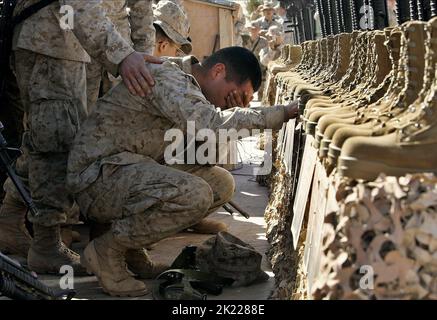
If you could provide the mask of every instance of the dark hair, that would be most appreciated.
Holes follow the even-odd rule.
[[[259,62],[255,55],[248,49],[241,47],[233,46],[235,47],[227,47],[216,52],[204,60],[205,61],[201,64],[208,70],[218,63],[223,63],[226,67],[226,74],[227,72],[226,80],[235,82],[240,85],[248,80],[250,80],[255,92],[260,88],[262,80],[262,74]]]

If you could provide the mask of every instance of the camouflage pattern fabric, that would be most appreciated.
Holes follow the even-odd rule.
[[[108,17],[116,27],[122,37],[133,46],[136,51],[143,52],[152,55],[155,44],[155,30],[153,26],[153,18],[152,5],[151,1],[139,0],[114,0],[110,1],[103,1],[103,6],[106,11]],[[104,69],[103,65],[94,59],[91,59],[91,63],[87,65],[87,103],[89,111],[94,106],[98,98]],[[128,15],[128,6],[130,10]]]
[[[277,26],[282,30],[283,28],[280,20],[276,17],[273,18],[270,22],[265,19],[265,17],[262,17],[254,21],[257,26],[260,27],[261,30],[267,30],[272,26]]]
[[[317,279],[312,292],[316,299],[437,299],[437,217],[436,208],[437,200],[436,177],[432,174],[416,174],[399,178],[382,176],[374,182],[368,183],[360,182],[354,186],[350,181],[338,181],[337,198],[341,200],[339,212],[329,212],[325,219],[320,273]],[[363,282],[364,272],[359,272],[363,265],[373,272],[373,286],[369,287],[368,281]]]
[[[56,59],[25,50],[18,50],[14,52],[16,77],[21,94],[25,115],[23,140],[22,145],[24,155],[17,161],[17,172],[29,186],[34,201],[42,216],[36,221],[29,217],[32,222],[47,226],[67,223],[67,212],[71,212],[74,208],[73,199],[66,190],[65,181],[65,176],[69,149],[82,121],[86,116],[86,101],[85,64],[81,62]],[[5,191],[16,192],[14,188],[9,180],[5,183]]]
[[[219,232],[216,236],[209,239],[200,245],[196,251],[196,265],[200,271],[221,277],[229,278],[234,280],[232,286],[236,287],[249,285],[257,281],[265,281],[270,277],[261,270],[262,255],[256,251],[253,247],[227,232]]]
[[[108,18],[100,0],[79,1],[75,0],[60,0],[42,9],[25,21],[15,29],[13,46],[14,50],[23,49],[31,51],[54,58],[72,61],[90,62],[90,55],[104,65],[106,69],[114,75],[118,74],[118,65],[129,55],[135,51],[131,44],[119,32],[112,22]],[[62,5],[71,6],[74,11],[73,29],[61,28],[60,21],[63,15],[60,11]],[[19,0],[15,14],[32,4],[35,0]]]
[[[279,46],[274,49],[270,48],[272,47],[266,46],[268,47],[264,47],[260,52],[260,61],[266,68],[269,64],[269,63],[279,58],[281,54],[281,52],[282,46]]]
[[[99,101],[97,105],[83,124],[70,153],[67,180],[70,190],[78,195],[77,200],[82,212],[91,218],[103,222],[113,221],[113,231],[126,245],[130,242],[139,247],[152,243],[186,228],[196,223],[231,196],[229,190],[233,190],[233,179],[225,170],[213,167],[191,172],[190,167],[178,166],[171,168],[164,165],[164,150],[170,143],[163,140],[167,130],[177,128],[186,131],[188,121],[195,121],[196,129],[209,128],[217,132],[219,129],[264,128],[276,129],[282,126],[284,119],[284,107],[260,108],[246,109],[238,108],[222,111],[209,103],[203,94],[199,85],[191,73],[192,64],[199,62],[193,57],[169,59],[161,65],[149,65],[156,84],[150,97],[143,98],[131,95],[123,83],[119,84]]]
[[[220,167],[180,166],[173,167],[161,165],[146,156],[142,162],[122,166],[110,164],[105,164],[99,177],[90,187],[78,194],[77,200],[82,212],[86,212],[89,219],[102,223],[112,223],[112,230],[118,241],[131,248],[142,248],[185,229],[195,224],[227,202],[232,198],[235,189],[233,177],[229,172]]]
[[[243,44],[243,46],[249,50],[251,50],[256,56],[259,60],[259,54],[262,49],[268,46],[268,42],[266,38],[262,37],[258,37],[258,38],[254,40],[249,36],[250,37],[247,37]]]
[[[267,108],[235,108],[223,111],[212,105],[204,96],[199,85],[191,73],[191,65],[198,62],[193,56],[181,58],[170,58],[161,65],[148,64],[156,83],[151,96],[143,98],[131,95],[126,87],[122,82],[97,102],[97,106],[83,124],[70,154],[68,173],[68,181],[72,191],[77,192],[81,191],[97,180],[101,166],[108,163],[122,165],[132,164],[143,161],[146,156],[162,164],[164,160],[164,150],[171,143],[164,140],[165,133],[170,129],[180,129],[186,132],[188,120],[194,122],[197,130],[208,128],[216,132],[220,129],[261,129],[265,128],[280,129],[284,120],[284,106],[278,106]]]

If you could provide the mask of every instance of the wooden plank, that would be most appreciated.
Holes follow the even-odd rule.
[[[308,264],[308,277],[307,275],[308,286],[307,286],[309,295],[311,292],[312,286],[319,273],[320,269],[320,261],[322,245],[323,235],[323,227],[325,218],[327,199],[328,195],[329,181],[327,176],[326,171],[320,161],[317,161],[318,181],[318,200],[317,209],[314,216],[314,222],[313,229],[311,233],[311,243],[312,245],[310,249]]]
[[[288,144],[288,148],[285,151],[284,158],[286,165],[286,171],[289,176],[293,175],[292,174],[293,168],[293,161],[294,141],[295,129],[296,121],[294,118],[287,123],[286,135],[288,140],[287,146]]]
[[[320,173],[319,166],[316,166],[314,174],[313,182],[311,190],[311,196],[309,212],[308,225],[306,236],[305,245],[304,255],[303,259],[304,263],[304,270],[308,275],[310,257],[311,253],[311,249],[313,245],[312,240],[313,242],[313,230],[314,232],[316,218],[315,217],[317,213],[319,202],[319,191],[320,181],[319,177]]]
[[[189,1],[185,1],[184,5],[191,25],[190,36],[192,40],[193,47],[193,51],[191,54],[197,57],[201,61],[203,61],[204,57],[211,55],[214,46],[216,35],[219,35],[219,16],[217,7],[209,5],[206,3],[201,3]]]
[[[284,123],[281,129],[278,134],[277,142],[278,158],[282,161],[286,142],[286,133],[285,135],[286,127],[286,123]]]
[[[233,19],[232,12],[231,10],[219,8],[219,26],[220,44],[220,48],[223,48],[232,46],[234,42],[233,38],[234,34],[233,27],[234,27],[233,23]]]
[[[299,179],[295,201],[293,207],[293,219],[291,229],[293,237],[293,243],[296,250],[304,216],[306,207],[315,167],[317,155],[317,149],[312,146],[314,139],[315,138],[309,135],[306,138],[302,163],[299,175]]]

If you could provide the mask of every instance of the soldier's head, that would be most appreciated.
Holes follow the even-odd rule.
[[[249,32],[250,35],[252,39],[256,39],[258,37],[261,30],[260,28],[255,21],[252,21],[246,24],[246,28]]]
[[[246,93],[250,100],[253,96],[254,92],[258,91],[260,87],[262,79],[262,72],[257,58],[251,51],[241,47],[229,47],[220,50],[210,56],[201,64],[198,72],[193,73],[198,81],[205,96],[211,103],[220,108],[225,109],[227,105],[226,99],[234,91],[241,93]]]
[[[282,31],[281,31],[280,27],[276,26],[271,26],[266,34],[266,36],[270,43],[272,43],[276,46],[283,44],[284,40],[283,39]]]
[[[156,39],[154,55],[158,57],[167,56],[172,57],[188,55],[192,50],[192,46],[189,37],[190,24],[187,16],[181,7],[172,1],[160,1],[155,7],[153,12],[154,16],[154,24],[156,32]]]
[[[263,16],[264,16],[266,20],[271,21],[273,18],[275,12],[275,8],[272,2],[267,2],[262,6],[262,10]]]

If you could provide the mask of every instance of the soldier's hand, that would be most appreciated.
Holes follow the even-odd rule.
[[[144,97],[151,94],[151,89],[155,84],[150,72],[146,66],[145,62],[160,64],[163,62],[158,58],[151,56],[138,52],[134,52],[123,60],[120,66],[120,73],[123,80],[128,89],[132,94],[137,95]]]
[[[285,107],[285,111],[284,122],[288,122],[288,120],[297,118],[298,114],[298,102],[297,100],[292,102],[288,105],[284,106]]]
[[[251,98],[247,92],[242,92],[232,91],[228,97],[226,99],[228,108],[241,107],[249,107],[250,103],[253,98],[253,95]]]

